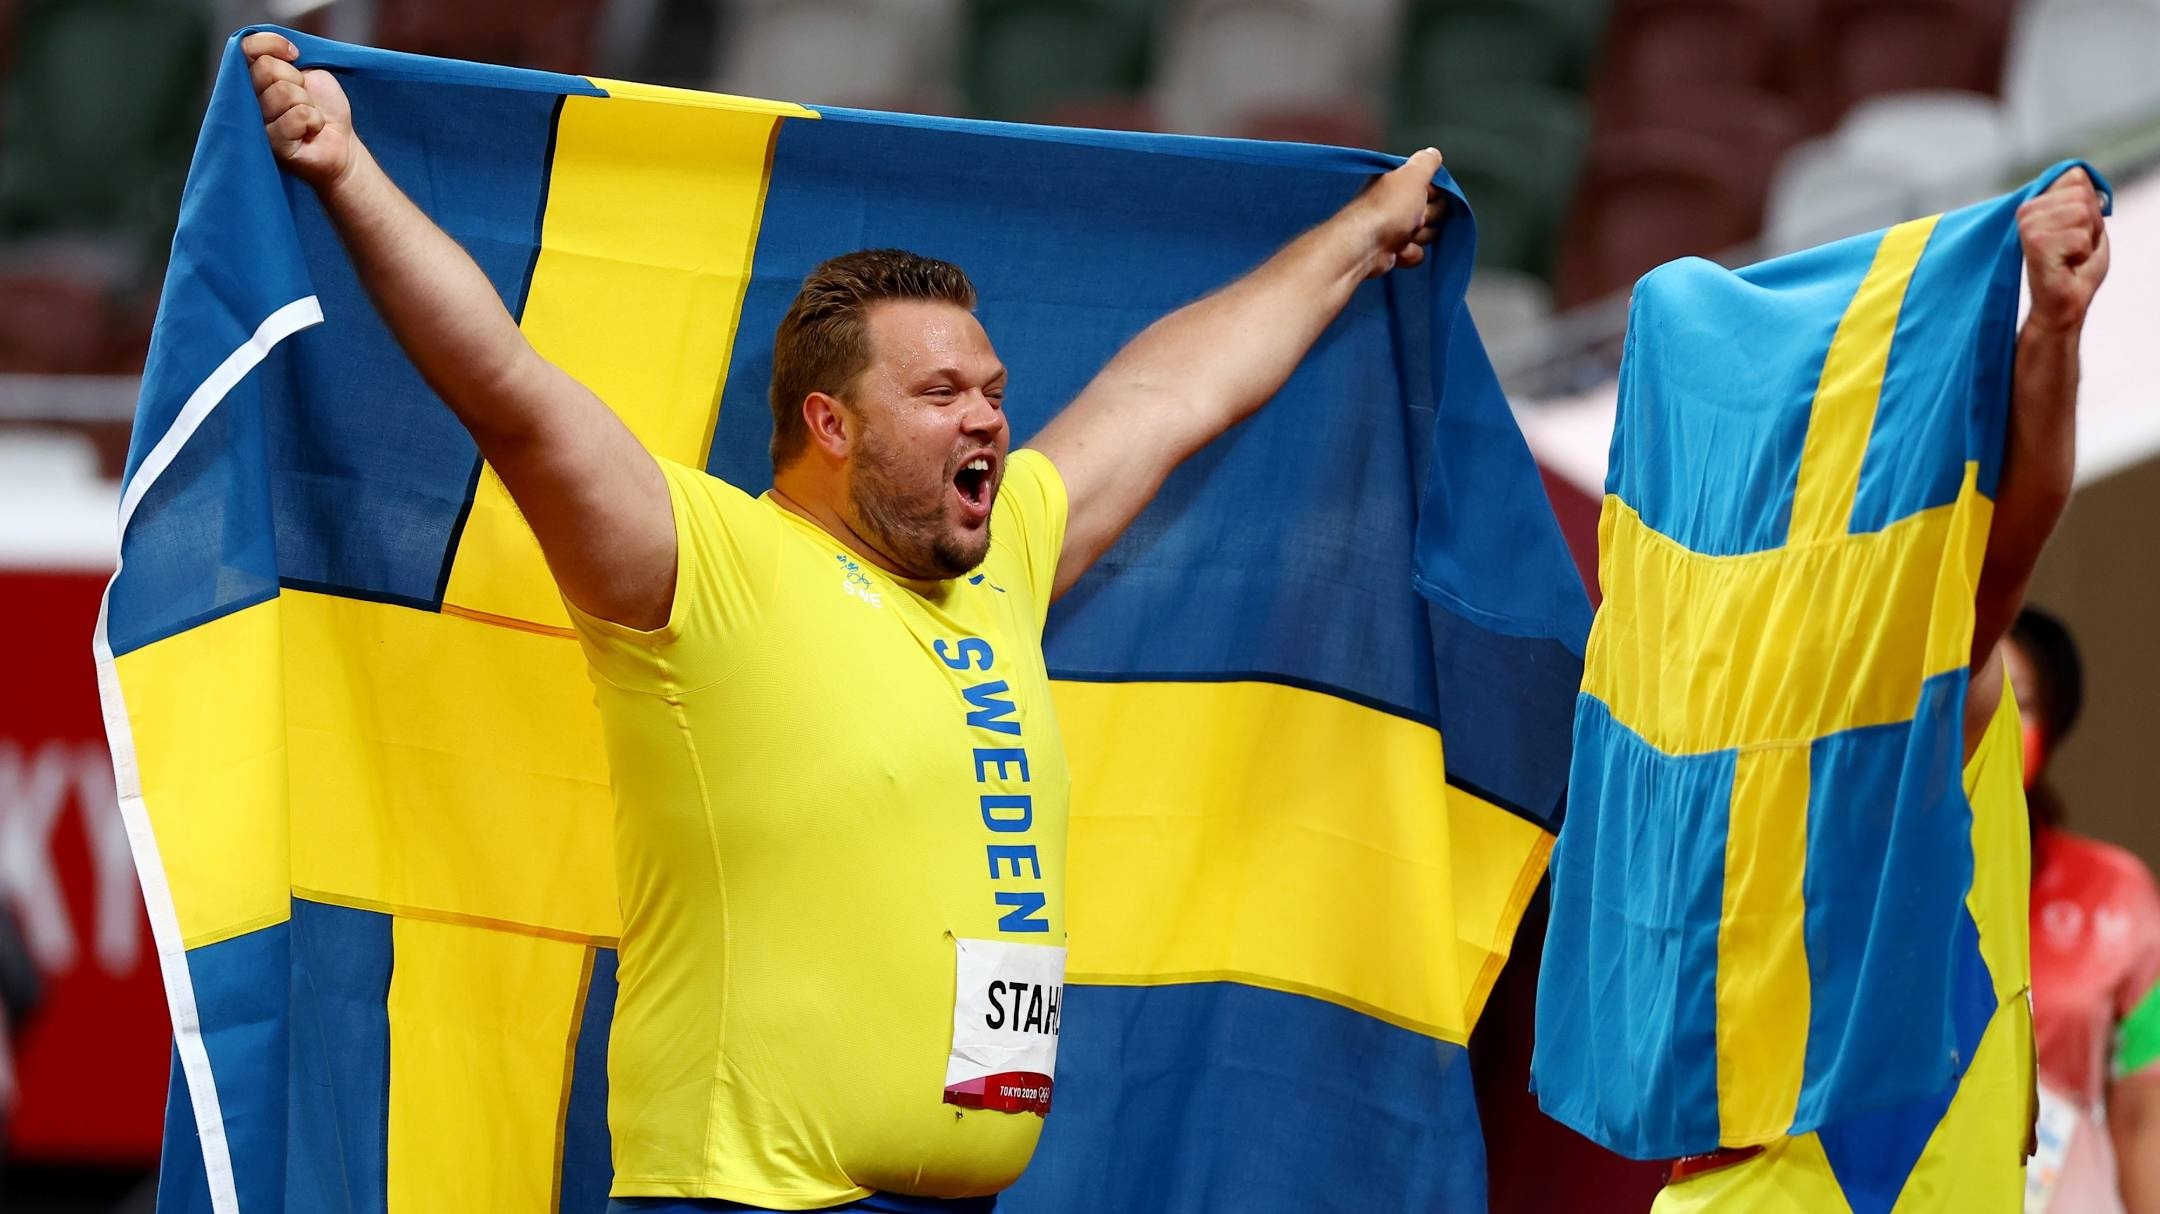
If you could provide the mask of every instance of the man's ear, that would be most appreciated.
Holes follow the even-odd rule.
[[[835,397],[821,392],[812,392],[805,397],[802,406],[803,417],[813,446],[820,449],[833,459],[844,460],[851,449],[852,421],[845,406]]]

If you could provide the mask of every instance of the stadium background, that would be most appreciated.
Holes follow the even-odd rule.
[[[169,1051],[163,1004],[104,752],[88,638],[112,559],[117,477],[187,160],[224,33],[262,19],[398,49],[802,101],[1027,121],[1324,142],[1404,152],[1436,144],[1478,211],[1482,241],[1470,304],[1545,472],[1549,495],[1594,591],[1595,524],[1629,284],[1652,265],[1687,254],[1738,264],[1991,195],[2065,154],[2090,157],[2117,183],[2114,271],[2088,330],[2078,498],[2041,569],[2033,597],[2068,618],[2088,653],[2088,718],[2055,769],[2073,823],[2160,864],[2160,823],[2151,794],[2148,691],[2160,682],[2154,525],[2160,516],[2160,12],[2157,0],[688,0],[0,0],[0,623],[13,640],[0,664],[0,898],[44,980],[44,1004],[15,1037],[21,1097],[7,1119],[0,1210],[147,1210]],[[1496,1211],[1646,1209],[1660,1170],[1615,1160],[1539,1117],[1523,1090],[1536,949],[1520,947],[1474,1041]]]

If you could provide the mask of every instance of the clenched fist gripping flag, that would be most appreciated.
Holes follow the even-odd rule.
[[[228,47],[191,177],[126,472],[122,556],[97,638],[109,731],[177,1030],[161,1207],[168,1210],[602,1211],[610,1176],[605,1059],[617,964],[608,777],[583,657],[532,540],[465,434],[385,333],[312,194],[274,166],[237,44]],[[1182,469],[1138,526],[1054,612],[1047,646],[1073,772],[1068,989],[1056,1102],[1032,1170],[1005,1204],[1015,1211],[1481,1209],[1483,1160],[1463,1048],[1552,840],[1588,609],[1461,300],[1474,231],[1458,198],[1430,264],[1364,287],[1270,409]],[[965,266],[1012,378],[1015,431],[1030,434],[1145,323],[1240,273],[1353,195],[1386,157],[1311,147],[1041,129],[830,110],[399,56],[296,36],[305,64],[339,71],[365,140],[398,182],[475,257],[538,350],[590,384],[653,449],[757,491],[769,484],[767,385],[773,327],[814,263],[858,247],[903,246]]]

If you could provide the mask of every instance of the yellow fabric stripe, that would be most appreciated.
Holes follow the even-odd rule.
[[[588,82],[605,91],[610,98],[654,101],[677,105],[783,118],[819,118],[817,111],[794,103],[595,77],[589,77]]]
[[[1937,222],[1938,216],[1897,224],[1885,233],[1870,267],[1834,334],[1820,375],[1800,461],[1787,543],[1798,545],[1846,535],[1901,306],[1914,269]]]
[[[1980,494],[1977,487],[1978,464],[1968,463],[1953,517],[1937,567],[1933,617],[1927,631],[1922,669],[1932,674],[1970,667],[1973,639],[1975,603],[1994,507],[1992,500]]]
[[[1795,1046],[1808,1038],[1811,991],[1804,927],[1803,877],[1806,855],[1811,750],[1806,745],[1744,750],[1737,757],[1730,801],[1716,979],[1717,1084],[1721,1143],[1732,1146],[1762,1144],[1783,1136],[1790,1129],[1802,1085],[1805,1051]]]
[[[271,599],[117,657],[116,670],[126,698],[144,799],[173,895],[183,944],[190,949],[283,921],[289,917],[289,852],[281,601]]]
[[[1769,1144],[1760,1156],[1666,1186],[1654,1200],[1652,1214],[1854,1214],[1816,1134],[1809,1134]],[[1939,1209],[1962,1209],[1948,1205]]]
[[[432,918],[501,920],[576,939],[618,937],[621,929],[610,865],[594,860],[612,855],[612,806],[601,733],[580,648],[562,639],[383,604],[287,590],[285,648],[293,790],[291,881],[320,899],[428,913]],[[558,706],[535,714],[535,702]]]
[[[747,285],[781,115],[812,116],[798,106],[696,95],[681,90],[598,82],[615,96],[565,98],[558,124],[540,252],[521,325],[537,349],[600,395],[653,452],[697,467],[704,462]],[[530,533],[491,468],[483,474],[453,564],[446,605],[563,629],[569,622]]]
[[[1556,838],[1539,830],[1529,861],[1519,868],[1514,887],[1501,903],[1483,903],[1486,913],[1499,912],[1493,922],[1494,930],[1481,946],[1474,931],[1459,918],[1458,931],[1462,949],[1483,952],[1483,963],[1469,993],[1464,1023],[1474,1029],[1511,952],[1513,938],[1527,905],[1546,871]],[[1490,831],[1496,825],[1479,806],[1520,823],[1518,819],[1476,798],[1451,789],[1451,796],[1464,798],[1469,804],[1457,807],[1455,821],[1475,823],[1478,834]],[[1463,893],[1469,884],[1458,873],[1458,916],[1470,916],[1477,913]],[[1466,841],[1457,843],[1457,855],[1475,855],[1473,845]],[[1502,873],[1505,865],[1495,865],[1495,874]]]
[[[1999,703],[1964,773],[1965,790],[1972,812],[1971,837],[1975,872],[1966,903],[1979,932],[1980,949],[1998,1002],[2011,1002],[2030,986],[2030,950],[2031,835],[2024,787],[2022,730],[2015,697],[2006,670]]]
[[[1433,729],[1324,694],[1265,683],[1062,683],[1053,684],[1058,716],[1074,765],[1069,850],[1070,977],[1076,982],[1137,985],[1226,980],[1322,998],[1443,1040],[1463,1042],[1489,986],[1487,971],[1509,948],[1524,894],[1542,869],[1550,837],[1538,827],[1447,786],[1441,740]]]
[[[2023,1209],[2025,1157],[2034,1115],[2036,1063],[2031,1004],[2021,995],[2000,1006],[1989,1022],[1968,1070],[1891,1208],[1891,1214],[1932,1214],[1953,1210],[1961,1214],[2019,1214]]]
[[[407,608],[287,589],[278,597],[119,657],[149,810],[171,882],[185,946],[196,947],[286,920],[292,897],[580,942],[611,943],[621,933],[611,870],[590,860],[612,854],[612,810],[605,757],[581,650],[566,640]],[[535,715],[535,701],[566,706]]]
[[[666,84],[640,84],[635,80],[608,80],[602,76],[589,76],[584,80],[615,99],[631,99],[635,102],[664,102],[673,106],[691,106],[705,110],[726,110],[740,114],[763,114],[774,119],[814,119],[820,112],[791,102],[769,102],[763,97],[740,97],[731,93],[701,93],[695,89],[676,89]]]
[[[395,962],[387,1002],[390,1044],[387,1162],[388,1211],[397,1214],[458,1210],[486,1214],[549,1210],[557,1169],[558,1118],[566,1072],[563,1054],[588,949],[579,945],[449,924],[399,919],[392,926]]]
[[[1808,742],[1836,731],[1910,719],[1923,678],[1965,665],[1971,637],[1971,604],[1993,506],[1976,488],[1977,466],[1969,463],[1957,501],[1901,519],[1884,530],[1813,544],[1735,556],[1709,556],[1693,552],[1649,528],[1626,503],[1608,495],[1600,523],[1601,578],[1606,586],[1626,585],[1630,594],[1609,597],[1594,619],[1583,689],[1606,704],[1616,719],[1668,755]]]

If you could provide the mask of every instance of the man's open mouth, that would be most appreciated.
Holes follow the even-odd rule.
[[[990,457],[978,455],[962,466],[954,475],[953,481],[956,491],[966,505],[978,512],[986,512],[989,507],[994,478],[993,466]]]

